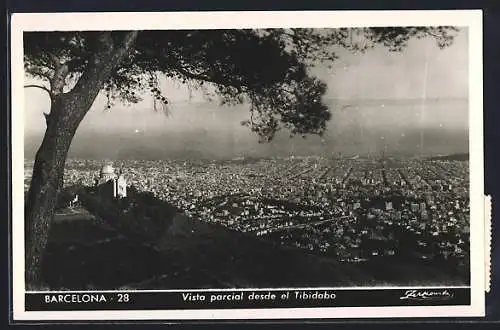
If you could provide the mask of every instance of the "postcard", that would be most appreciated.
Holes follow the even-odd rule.
[[[16,13],[11,17],[12,136],[12,296],[14,321],[244,320],[483,316],[488,275],[488,238],[483,195],[482,12],[477,10],[447,11],[344,11],[92,13]]]

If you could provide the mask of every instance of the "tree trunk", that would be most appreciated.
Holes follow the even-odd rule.
[[[41,274],[42,259],[59,192],[63,185],[64,170],[67,154],[73,138],[80,123],[94,102],[102,86],[116,68],[128,54],[137,37],[138,31],[125,33],[119,45],[115,45],[110,32],[102,32],[97,39],[99,45],[82,75],[71,92],[52,95],[51,111],[46,117],[47,128],[41,145],[36,155],[31,183],[27,199],[25,203],[25,281],[27,290],[40,289],[43,285]],[[52,89],[59,89],[62,93],[62,86],[57,86],[53,83]]]
[[[46,132],[41,145],[36,155],[30,188],[25,206],[25,247],[26,269],[26,281],[27,289],[36,289],[42,285],[41,273],[41,262],[47,240],[48,233],[56,204],[58,194],[63,184],[64,166],[70,145],[79,123],[78,118],[60,114],[69,111],[73,113],[78,112],[78,99],[60,96],[53,103],[51,107],[51,114],[48,119]]]

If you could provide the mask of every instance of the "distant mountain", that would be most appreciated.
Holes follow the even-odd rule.
[[[209,134],[202,130],[182,133],[168,132],[153,132],[147,135],[137,135],[129,133],[108,133],[90,134],[82,133],[75,138],[69,151],[69,157],[85,159],[137,159],[141,160],[172,159],[232,159],[238,157],[283,157],[292,156],[330,155],[340,152],[346,155],[364,155],[384,152],[388,155],[399,156],[408,156],[421,155],[426,157],[442,154],[465,153],[468,149],[468,133],[466,129],[445,129],[429,128],[424,131],[424,149],[420,149],[421,131],[416,129],[407,130],[403,133],[394,129],[374,129],[361,132],[358,126],[342,126],[342,129],[332,131],[335,135],[320,137],[312,135],[304,139],[299,137],[291,138],[286,134],[279,134],[269,143],[257,143],[257,137],[248,133],[244,137],[236,138],[221,132],[213,132]],[[32,160],[42,138],[28,135],[25,139],[25,158]]]
[[[420,105],[424,104],[424,105],[447,104],[445,105],[454,104],[462,104],[468,102],[468,98],[453,97],[449,97],[443,98],[433,97],[435,98],[405,98],[401,99],[387,98],[379,98],[351,99],[333,98],[327,99],[324,101],[331,105],[352,106],[378,106],[382,105],[387,106],[397,106],[397,107],[413,105],[417,104]]]
[[[464,161],[468,161],[469,159],[469,154],[467,153],[455,153],[457,154],[453,154],[441,156],[431,157],[427,159],[431,160],[445,160]]]

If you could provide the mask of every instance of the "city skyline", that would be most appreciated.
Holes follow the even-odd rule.
[[[83,200],[94,199],[92,211],[99,212],[95,207],[101,199],[114,198],[116,204],[127,208],[121,216],[136,220],[140,218],[138,230],[145,231],[154,223],[150,217],[159,213],[145,211],[150,207],[158,210],[157,203],[167,203],[176,210],[190,219],[212,225],[220,229],[225,228],[283,246],[304,251],[346,264],[365,267],[374,284],[387,276],[376,272],[372,263],[380,262],[394,268],[401,276],[395,281],[410,278],[414,281],[430,281],[435,284],[452,283],[460,284],[468,283],[469,241],[468,162],[459,160],[378,160],[357,159],[291,158],[285,159],[236,160],[219,162],[153,161],[117,161],[114,165],[125,177],[130,191],[124,199],[111,197],[111,189],[105,190],[106,184],[95,184],[97,174],[102,179],[110,170],[99,161],[85,160],[68,160],[64,184],[69,190],[81,185],[94,192],[89,197],[82,189]],[[417,267],[426,274],[421,277],[408,273],[407,268]],[[29,181],[31,168],[28,162],[25,168],[25,190]],[[161,288],[163,284],[157,284],[154,288]],[[110,213],[101,213],[108,218]]]

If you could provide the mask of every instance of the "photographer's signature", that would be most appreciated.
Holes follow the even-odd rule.
[[[400,297],[401,300],[421,300],[419,301],[426,300],[448,300],[453,298],[453,293],[446,289],[440,290],[406,290],[403,296]]]

